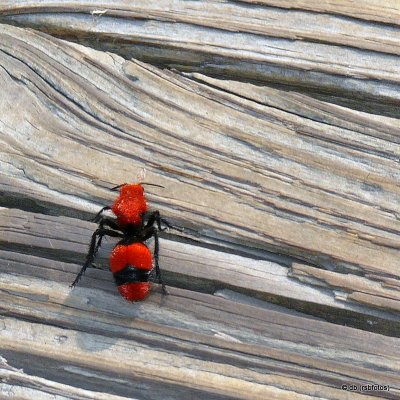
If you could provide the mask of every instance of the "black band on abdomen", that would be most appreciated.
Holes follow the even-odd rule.
[[[127,283],[142,282],[148,282],[152,270],[148,270],[140,269],[131,265],[127,265],[125,268],[118,272],[113,274],[114,279],[117,286],[123,285]]]

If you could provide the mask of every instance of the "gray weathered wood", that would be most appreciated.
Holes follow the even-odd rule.
[[[380,113],[399,116],[399,68],[400,32],[399,23],[400,7],[398,2],[393,1],[389,3],[372,0],[363,3],[361,13],[359,4],[344,1],[316,2],[237,1],[233,2],[210,1],[126,1],[102,0],[91,2],[76,0],[42,1],[23,0],[18,2],[4,1],[0,8],[0,16],[4,22],[36,28],[56,35],[120,54],[127,58],[133,57],[159,65],[238,79],[289,85],[318,96],[329,93],[331,100],[365,110],[370,109]],[[386,24],[376,24],[375,20]]]
[[[3,22],[33,27],[101,49],[113,50],[115,54],[95,50],[25,29],[0,24],[0,190],[0,293],[0,398],[231,399],[335,399],[400,398],[399,364],[399,333],[400,163],[398,3],[366,1],[361,15],[357,4],[336,0],[328,3],[256,1],[220,2],[30,1],[0,3],[0,18]],[[161,263],[170,294],[162,297],[157,284],[146,302],[129,304],[118,295],[106,265],[114,241],[106,242],[96,262],[103,269],[90,269],[74,291],[68,288],[82,264],[94,224],[84,221],[113,200],[111,185],[140,180],[146,170],[146,181],[165,185],[165,189],[146,187],[150,205],[172,221],[187,228],[183,233],[169,232],[161,239]],[[341,384],[388,384],[391,390],[347,392]],[[178,69],[167,71],[122,55]]]
[[[112,199],[112,193],[96,184],[98,180],[114,183],[135,179],[142,167],[146,167],[148,180],[163,184],[165,189],[150,190],[150,201],[178,222],[196,226],[201,236],[223,238],[244,248],[254,247],[294,256],[327,268],[342,271],[374,274],[375,278],[398,275],[399,233],[399,145],[382,134],[374,116],[352,112],[353,121],[346,128],[295,116],[291,113],[206,86],[170,72],[66,43],[35,33],[3,26],[2,84],[9,87],[2,103],[3,184],[14,198],[30,207],[32,201],[45,208],[46,202],[55,205],[54,213],[63,204],[69,214],[74,209],[94,212],[96,208],[91,201],[107,205]],[[23,123],[18,120],[21,108],[25,110]],[[367,136],[361,127],[369,120]],[[390,124],[395,121],[379,117]]]
[[[342,384],[358,384],[369,382],[390,385],[389,398],[399,398],[399,339],[382,336],[282,312],[267,310],[207,295],[170,287],[168,296],[161,296],[156,289],[145,302],[133,304],[125,302],[117,293],[111,282],[99,270],[85,277],[86,287],[79,287],[71,291],[67,283],[75,269],[73,265],[54,261],[41,263],[38,257],[29,256],[14,263],[14,271],[0,272],[0,309],[3,314],[0,347],[3,355],[13,366],[24,366],[32,376],[43,374],[43,369],[50,371],[48,379],[93,390],[93,380],[97,382],[97,388],[131,398],[143,394],[140,382],[146,386],[147,397],[163,399],[171,395],[177,398],[189,395],[193,398],[294,399],[307,398],[318,393],[319,398],[348,398],[347,392],[340,389]],[[49,270],[35,277],[29,275],[32,270],[26,263],[31,261]],[[30,359],[30,368],[23,362]],[[353,399],[360,396],[356,393],[352,393]]]
[[[162,237],[160,253],[163,275],[169,285],[213,294],[227,288],[251,296],[285,305],[290,302],[291,308],[304,311],[327,320],[381,333],[397,336],[400,326],[398,291],[363,277],[353,276],[350,281],[347,275],[324,270],[304,264],[293,263],[289,266],[283,266],[275,262],[254,259],[176,241],[171,236],[167,239]],[[84,260],[91,234],[95,230],[96,224],[63,217],[54,217],[23,212],[16,210],[2,209],[0,213],[0,250],[0,255],[6,265],[2,270],[9,273],[22,273],[32,277],[49,276],[54,280],[71,283]],[[97,270],[89,270],[87,275],[95,280],[83,280],[80,284],[86,287],[104,288],[104,283],[112,279],[109,272]],[[111,239],[104,243],[96,261],[97,267],[108,270],[108,257],[117,240]],[[30,270],[20,267],[26,256],[17,255],[20,251],[28,256],[54,258],[58,260],[57,265],[53,262],[45,263],[42,258],[36,261],[32,257]],[[68,277],[57,275],[57,270],[71,269],[71,266],[60,261],[76,262]]]

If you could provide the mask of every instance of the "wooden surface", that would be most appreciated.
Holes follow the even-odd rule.
[[[236,296],[231,299],[186,290],[168,287],[170,295],[162,296],[157,288],[145,302],[129,304],[116,293],[109,271],[90,270],[79,287],[71,291],[68,286],[81,266],[58,259],[81,260],[86,252],[85,240],[95,224],[64,217],[51,217],[2,209],[2,221],[8,221],[0,232],[5,233],[8,226],[15,226],[10,233],[3,236],[2,248],[10,249],[6,242],[30,244],[24,253],[2,249],[0,254],[4,263],[0,274],[1,339],[2,354],[15,368],[23,367],[25,374],[12,375],[10,383],[38,387],[46,393],[59,393],[79,399],[75,386],[98,392],[106,392],[129,398],[190,398],[307,399],[312,397],[341,399],[349,396],[340,385],[373,382],[390,386],[390,392],[373,392],[374,396],[400,397],[398,381],[400,367],[399,339],[332,324],[297,313],[291,313],[282,307],[266,308],[259,303]],[[182,244],[162,240],[164,271],[170,272],[167,253],[182,251]],[[188,260],[177,256],[174,267],[184,271]],[[64,383],[65,387],[45,381],[36,385],[37,376],[44,376],[49,380]],[[221,280],[229,279],[229,272],[220,268]],[[370,398],[353,392],[351,398]],[[18,226],[25,226],[25,230],[18,231]],[[21,240],[22,235],[30,237]]]
[[[99,49],[111,51],[129,58],[133,57],[154,64],[226,78],[288,86],[309,93],[318,98],[386,115],[399,117],[399,68],[398,58],[400,46],[399,22],[400,6],[395,0],[382,2],[377,0],[363,1],[362,5],[344,0],[323,2],[317,1],[232,1],[143,0],[139,1],[111,0],[86,2],[81,0],[42,1],[22,0],[17,3],[13,1],[3,1],[0,7],[0,21],[43,30],[59,37],[77,41]]]
[[[51,34],[98,48],[89,48],[25,28],[0,24],[0,205],[0,310],[0,356],[1,398],[71,398],[206,399],[399,398],[400,220],[400,130],[398,107],[399,62],[395,3],[391,12],[370,0],[359,15],[348,2],[282,2],[279,9],[273,1],[241,2],[150,2],[1,2],[0,13],[3,22],[38,28]],[[138,179],[146,169],[146,181],[164,185],[164,189],[148,187],[149,202],[170,220],[186,228],[183,234],[168,232],[162,239],[161,260],[170,295],[162,297],[157,286],[147,302],[127,304],[118,296],[106,266],[114,242],[110,239],[103,247],[98,262],[101,269],[91,269],[73,292],[68,287],[81,265],[94,224],[85,221],[113,199],[112,185]],[[340,389],[343,384],[389,384],[390,391],[351,392]]]

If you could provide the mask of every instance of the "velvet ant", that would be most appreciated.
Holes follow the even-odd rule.
[[[161,285],[163,293],[167,294],[166,288],[161,276],[159,264],[159,232],[170,228],[182,231],[182,229],[174,226],[160,216],[159,211],[149,212],[142,185],[162,186],[148,183],[130,184],[125,183],[110,190],[119,190],[119,195],[111,207],[106,206],[101,209],[92,221],[100,223],[98,227],[92,236],[87,256],[84,264],[71,286],[74,287],[78,282],[88,267],[92,265],[104,236],[121,238],[114,248],[110,257],[110,268],[119,291],[122,297],[130,301],[142,300],[148,295],[150,288],[150,282],[156,278]],[[154,238],[154,259],[149,249],[145,243],[149,238]],[[102,213],[110,209],[116,217],[116,220]]]

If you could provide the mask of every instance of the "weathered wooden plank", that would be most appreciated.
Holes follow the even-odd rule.
[[[260,86],[229,80],[221,80],[197,73],[185,73],[184,75],[199,82],[203,82],[207,85],[255,102],[259,104],[271,107],[270,113],[274,112],[275,119],[282,119],[286,125],[294,128],[298,125],[301,118],[305,118],[310,125],[314,121],[313,129],[309,132],[310,137],[317,139],[331,141],[347,146],[352,145],[354,149],[369,152],[374,145],[382,151],[387,159],[399,160],[398,155],[393,154],[384,142],[400,143],[400,128],[398,119],[390,118],[379,115],[373,115],[357,111],[330,103],[317,100],[309,96],[292,91],[284,91],[265,86]],[[319,129],[320,123],[329,124],[332,130]],[[304,127],[301,132],[305,134]],[[357,131],[358,135],[352,133]]]
[[[342,291],[342,295],[347,296],[351,299],[355,299],[360,296],[370,296],[370,303],[375,304],[379,303],[382,308],[391,309],[394,311],[400,311],[400,293],[396,290],[383,287],[380,283],[372,281],[363,277],[352,276],[351,280],[345,275],[329,271],[325,271],[320,269],[309,266],[298,264],[293,264],[290,275],[302,281],[306,281],[309,280],[318,285],[338,288]],[[368,302],[368,297],[364,297],[362,302]]]
[[[265,310],[214,297],[171,288],[169,297],[153,293],[146,302],[134,304],[125,302],[115,293],[109,293],[100,289],[81,288],[71,291],[65,283],[18,275],[0,274],[0,309],[10,317],[2,317],[0,349],[11,357],[19,354],[43,360],[41,365],[51,364],[61,371],[60,366],[66,365],[78,375],[85,374],[86,369],[98,371],[99,380],[118,372],[119,379],[136,384],[144,380],[155,389],[146,388],[149,398],[163,398],[159,387],[168,386],[177,393],[190,389],[200,391],[196,398],[207,395],[218,397],[218,393],[228,398],[307,398],[318,393],[319,398],[348,398],[347,393],[340,388],[343,383],[377,383],[390,386],[389,398],[400,398],[398,382],[399,366],[398,339],[387,337],[278,312]],[[371,399],[388,393],[370,393]],[[66,380],[55,373],[53,380]],[[357,393],[352,393],[353,398],[358,398]],[[32,322],[23,322],[27,317]]]
[[[322,13],[354,17],[360,20],[375,21],[398,25],[400,13],[398,10],[398,2],[395,0],[390,0],[383,3],[377,0],[364,0],[362,11],[356,4],[343,0],[333,0],[321,3],[316,0],[305,1],[299,0],[290,1],[282,0],[239,0],[233,6],[243,3],[276,7],[279,9],[300,10],[306,10],[318,13]],[[118,9],[123,16],[130,10],[132,14],[142,12],[144,7],[148,7],[151,11],[150,16],[162,16],[167,19],[168,13],[172,14],[177,18],[183,18],[182,13],[177,13],[170,3],[164,2],[144,2],[138,1],[133,4],[123,1],[116,1],[112,2],[102,1],[81,2],[70,0],[66,1],[62,1],[41,2],[33,0],[21,0],[17,3],[6,0],[2,2],[2,12],[7,15],[19,14],[28,12],[63,11],[70,7],[74,7],[80,10],[91,10],[94,16],[100,16],[110,12],[115,13]],[[204,16],[204,7],[212,15],[211,11],[217,12],[218,6],[223,7],[228,5],[209,1],[202,2],[203,10],[201,10],[199,5],[189,1],[190,9],[193,13],[203,11]],[[180,6],[179,1],[172,4],[176,8]],[[232,15],[222,15],[226,18],[232,18]],[[254,24],[261,23],[255,17]],[[286,17],[290,18],[290,14],[286,13]],[[267,24],[271,21],[264,21]],[[166,5],[170,5],[167,9]]]
[[[0,379],[3,381],[0,384],[0,395],[2,399],[27,400],[64,400],[71,399],[84,400],[88,399],[107,400],[126,400],[129,398],[114,395],[110,393],[104,393],[89,391],[35,376],[30,375],[22,371],[8,365],[6,358],[0,357]],[[130,396],[129,399],[136,400]]]
[[[136,58],[156,64],[237,79],[290,85],[305,91],[330,93],[332,99],[349,102],[355,107],[398,116],[399,92],[399,26],[400,5],[394,1],[384,6],[376,0],[364,2],[362,13],[358,4],[344,1],[312,2],[237,1],[233,2],[207,1],[138,1],[132,2],[108,0],[85,2],[79,0],[39,1],[25,0],[20,2],[6,1],[0,6],[2,21],[46,31],[56,35],[120,54],[127,58]],[[387,24],[378,24],[369,21],[379,21]],[[348,100],[340,100],[341,95]],[[367,96],[370,102],[364,101]]]
[[[226,288],[255,297],[291,307],[334,322],[390,335],[397,336],[400,326],[398,289],[394,290],[362,277],[352,276],[350,281],[347,275],[319,269],[305,264],[290,263],[286,266],[274,262],[235,255],[171,240],[173,236],[168,239],[162,238],[160,255],[163,275],[168,285],[212,294]],[[70,284],[82,265],[95,224],[65,217],[54,217],[3,208],[0,212],[0,257],[4,264],[0,270],[7,273],[26,275],[39,278],[48,275],[53,280]],[[88,272],[86,277],[80,284],[85,287],[96,288],[116,292],[108,282],[111,278],[109,271],[94,270]],[[111,239],[103,245],[96,263],[99,267],[108,270],[108,257],[116,241]],[[48,261],[37,256],[49,258]],[[71,262],[78,264],[71,266]]]
[[[66,17],[69,12],[80,13],[82,17],[88,14],[92,16],[90,28],[94,28],[101,23],[100,19],[106,19],[114,17],[123,18],[121,22],[130,21],[134,23],[135,19],[152,21],[154,30],[158,27],[156,21],[167,23],[191,25],[217,29],[222,31],[248,33],[295,40],[314,41],[390,53],[399,54],[400,47],[396,35],[396,31],[384,25],[368,24],[368,19],[358,12],[350,15],[356,19],[341,18],[335,8],[318,10],[311,5],[308,10],[313,12],[306,12],[308,7],[293,9],[289,12],[285,9],[272,7],[266,2],[256,2],[248,1],[247,7],[240,1],[233,3],[213,1],[176,1],[172,4],[168,1],[137,1],[133,3],[122,1],[96,1],[88,3],[80,1],[37,1],[27,0],[16,3],[11,1],[4,1],[0,8],[1,16],[20,16],[15,19],[8,19],[22,22],[30,20],[20,18],[32,14],[40,18],[41,14],[55,14],[48,17],[59,14],[61,20]],[[393,15],[393,11],[400,13],[397,3],[389,10],[379,9],[388,19],[382,22],[393,23],[389,20]],[[55,33],[59,34],[71,35],[71,31],[77,30],[78,26],[67,27],[62,25]],[[149,44],[151,39],[144,29],[143,34]],[[45,25],[40,29],[51,29],[55,27]],[[31,22],[37,24],[37,20],[30,18]]]
[[[361,15],[352,3],[337,0],[326,3],[273,1],[209,2],[35,1],[1,3],[1,21],[43,29],[60,36],[88,42],[98,47],[190,72],[162,71],[147,64],[65,42],[32,31],[0,25],[0,202],[8,208],[0,209],[0,354],[0,398],[88,398],[295,399],[400,398],[399,373],[399,339],[331,324],[326,320],[398,337],[400,298],[399,262],[399,194],[400,128],[398,119],[369,114],[367,110],[398,118],[399,55],[398,4],[386,4],[377,11],[378,2],[368,0]],[[145,167],[148,181],[165,185],[165,190],[149,188],[150,204],[189,230],[162,240],[162,268],[171,295],[162,297],[156,284],[147,302],[129,305],[119,297],[107,271],[90,269],[76,290],[68,289],[83,260],[93,224],[82,221],[114,197],[107,189],[113,184],[136,180]],[[280,89],[225,80],[229,78],[280,84]],[[98,259],[104,265],[114,242],[108,241]],[[367,383],[385,386],[371,392],[359,386]],[[298,312],[261,302],[260,298],[291,307]],[[358,385],[357,392],[342,391],[342,384]],[[193,71],[224,75],[223,81]],[[348,105],[363,112],[322,101],[317,98]],[[287,84],[309,95],[281,89]],[[297,311],[318,315],[318,320]]]
[[[399,227],[399,181],[398,160],[400,156],[397,120],[362,113],[290,93],[284,110],[283,91],[230,82],[230,93],[225,83],[195,75],[191,79],[146,65],[57,40],[38,33],[2,25],[0,85],[6,89],[1,100],[2,174],[3,203],[46,213],[80,216],[95,212],[98,204],[110,204],[113,194],[106,189],[107,185],[134,179],[144,166],[148,172],[147,180],[163,184],[164,190],[149,188],[151,204],[182,225],[195,227],[199,234],[196,240],[235,248],[254,255],[254,249],[289,255],[293,258],[274,258],[287,267],[297,258],[337,273],[364,275],[384,286],[390,278],[395,302],[398,291]],[[355,293],[345,299],[381,307],[389,304]],[[60,250],[55,237],[53,253]],[[260,252],[256,257],[269,257],[268,252]],[[397,303],[390,303],[389,309],[396,309]]]
[[[256,4],[263,4],[288,9],[294,9],[307,10],[315,12],[328,13],[336,14],[353,17],[362,20],[376,21],[398,25],[400,13],[398,9],[398,2],[395,0],[390,0],[383,3],[378,0],[365,0],[362,4],[362,9],[355,3],[344,0],[332,0],[323,2],[316,0],[305,1],[303,0],[295,0],[291,1],[285,0],[240,0],[245,3]]]
[[[390,386],[390,391],[370,393],[371,397],[400,398],[398,338],[392,338],[308,318],[298,313],[293,315],[282,309],[266,309],[260,304],[247,305],[236,301],[175,288],[168,285],[169,296],[162,296],[156,286],[147,301],[135,304],[126,302],[117,293],[108,271],[90,269],[75,290],[68,288],[80,266],[69,261],[83,259],[86,248],[82,240],[90,238],[90,229],[94,224],[70,218],[32,214],[15,210],[1,209],[0,220],[3,224],[0,230],[0,280],[0,351],[13,367],[28,369],[29,378],[22,382],[15,377],[11,380],[22,393],[31,393],[29,381],[40,382],[47,393],[49,381],[75,386],[73,390],[53,383],[54,393],[71,396],[82,388],[127,397],[162,399],[168,396],[179,398],[190,395],[192,399],[265,398],[299,399],[317,395],[321,398],[338,399],[349,398],[340,385],[373,383]],[[244,272],[234,266],[245,258],[203,249],[197,253],[191,245],[162,240],[161,263],[168,283],[175,274],[186,275],[185,283],[204,275],[220,284],[239,287],[253,284],[252,273],[261,281],[266,277],[249,259]],[[258,289],[275,292],[269,281],[265,286],[258,284]],[[237,283],[231,280],[231,274],[239,275]]]

